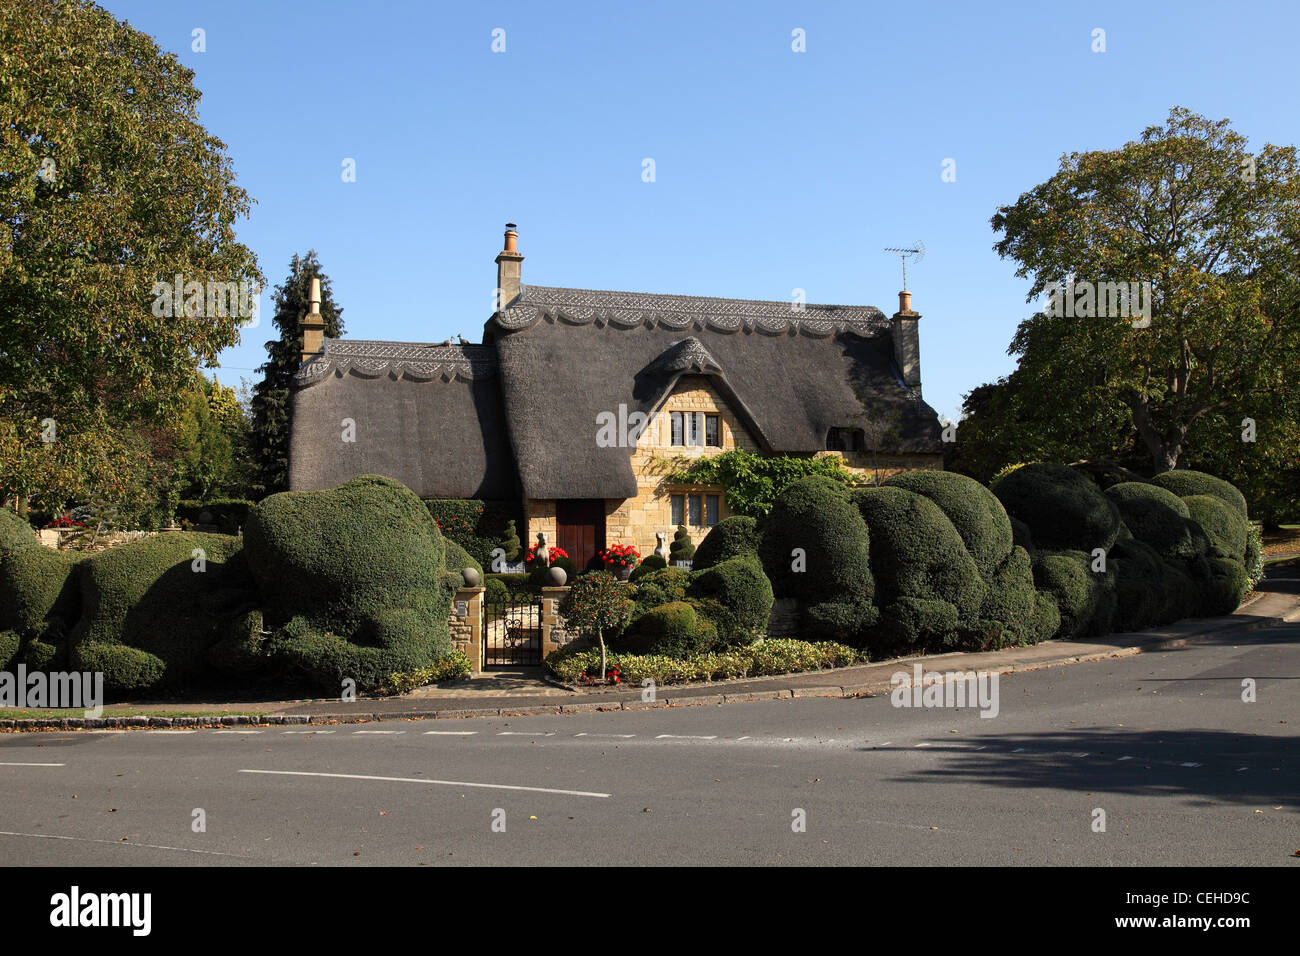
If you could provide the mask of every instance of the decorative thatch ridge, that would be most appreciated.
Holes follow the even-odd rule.
[[[295,375],[295,384],[301,386],[313,384],[334,372],[341,376],[349,373],[364,378],[388,377],[416,381],[451,380],[479,381],[494,377],[497,371],[495,350],[491,346],[477,345],[442,345],[369,340],[325,339],[322,354],[303,366]]]
[[[542,322],[605,326],[627,330],[645,327],[652,329],[711,331],[722,333],[759,333],[772,336],[793,335],[826,338],[845,333],[868,337],[890,330],[889,319],[876,307],[808,304],[796,313],[790,302],[670,295],[617,291],[560,288],[529,285],[492,320],[503,330],[518,331]]]
[[[664,374],[681,373],[691,371],[704,374],[708,373],[721,372],[721,367],[701,342],[696,337],[690,337],[672,345],[667,349],[647,367],[646,372]]]

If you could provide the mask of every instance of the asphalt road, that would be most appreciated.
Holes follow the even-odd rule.
[[[889,699],[808,699],[577,715],[191,731],[68,732],[0,735],[0,864],[96,866],[166,865],[599,864],[1114,864],[1300,865],[1300,625],[1196,642],[1174,650],[1001,677],[998,717],[981,719],[977,710],[896,708]],[[1242,701],[1242,679],[1256,681],[1256,702]],[[1093,832],[1098,809],[1105,811],[1105,832]]]

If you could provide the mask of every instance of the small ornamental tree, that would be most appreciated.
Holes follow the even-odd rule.
[[[604,636],[606,632],[616,633],[626,626],[631,616],[633,605],[628,588],[618,581],[616,577],[607,571],[597,571],[577,577],[561,602],[559,610],[568,627],[595,632],[601,651],[601,682],[606,678],[607,651]]]
[[[517,561],[521,551],[521,542],[518,536],[514,520],[507,521],[505,533],[500,545],[504,551],[506,560],[512,562]]]
[[[695,551],[695,547],[684,524],[678,526],[672,543],[670,547],[670,556],[673,561],[688,560],[693,558]]]

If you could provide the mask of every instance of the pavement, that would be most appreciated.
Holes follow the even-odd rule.
[[[103,718],[0,720],[0,729],[33,730],[315,724],[423,719],[428,720],[508,715],[556,714],[724,704],[757,700],[871,695],[889,692],[892,675],[921,662],[926,670],[975,671],[1008,674],[1160,651],[1198,640],[1219,640],[1300,620],[1300,567],[1271,568],[1254,599],[1230,616],[1190,619],[1160,628],[1075,641],[1048,641],[1034,646],[979,653],[954,653],[901,658],[844,668],[780,676],[666,686],[658,688],[570,688],[543,680],[542,668],[488,674],[451,685],[429,686],[400,697],[380,698],[193,703],[143,702],[106,708]],[[177,712],[212,711],[211,716],[168,716]],[[136,716],[113,716],[113,710],[129,706]]]

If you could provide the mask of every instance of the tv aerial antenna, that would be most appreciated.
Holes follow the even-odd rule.
[[[899,255],[902,264],[903,290],[907,291],[906,270],[906,262],[909,257],[913,258],[915,264],[920,262],[924,258],[926,251],[925,243],[917,239],[913,248],[887,247],[884,251]]]

